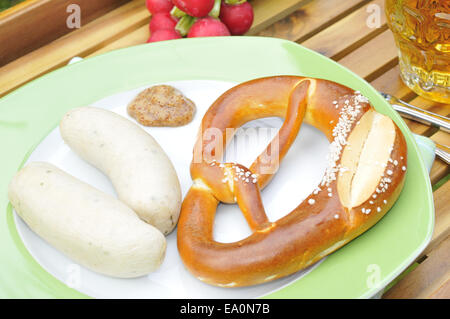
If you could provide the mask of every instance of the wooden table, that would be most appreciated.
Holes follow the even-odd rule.
[[[339,62],[370,82],[376,89],[393,95],[418,106],[446,116],[450,116],[450,106],[433,102],[419,97],[403,84],[399,76],[397,52],[392,35],[386,24],[383,0],[253,0],[255,19],[250,35],[284,38],[301,44]],[[48,72],[64,65],[74,56],[86,58],[116,49],[143,43],[149,38],[148,24],[150,16],[142,0],[124,1],[102,1],[110,7],[107,13],[89,20],[78,30],[62,30],[64,35],[51,42],[18,57],[0,68],[0,96],[4,95],[27,82]],[[436,224],[432,240],[427,248],[410,268],[394,281],[384,294],[382,298],[450,298],[450,193],[449,166],[437,158],[431,170],[430,177],[434,192],[434,200],[436,212]],[[406,119],[407,124],[414,133],[421,134],[443,144],[450,145],[450,137],[447,133]],[[380,8],[379,27],[368,27],[367,20]],[[0,17],[0,30],[2,26],[2,19],[9,16],[4,13]],[[59,16],[69,14],[59,12]],[[69,1],[75,3],[81,1]]]

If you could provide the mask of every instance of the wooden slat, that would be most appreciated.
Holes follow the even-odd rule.
[[[30,6],[34,5],[43,0],[26,0],[28,1],[24,1],[14,4],[16,5],[11,6],[5,10],[1,11],[0,12],[0,19],[5,19],[16,14],[20,11],[25,9]]]
[[[433,293],[429,296],[429,299],[449,299],[450,297],[450,280],[447,280],[446,282]]]
[[[67,63],[72,56],[79,56],[83,57],[97,50],[113,41],[143,25],[148,23],[149,18],[149,14],[145,6],[141,0],[134,0],[128,3],[79,29],[57,40],[10,63],[0,69],[0,96],[45,73]]]
[[[450,235],[450,202],[448,197],[450,193],[450,181],[448,181],[436,190],[433,195],[434,196],[435,212],[435,227],[433,233],[430,243],[421,255],[428,255],[436,247],[446,238]]]
[[[441,115],[448,116],[450,115],[450,106],[445,104],[435,102],[418,96],[413,92],[404,84],[399,75],[400,70],[398,64],[396,66],[386,72],[371,82],[371,83],[378,91],[387,93],[409,102],[413,105],[421,108]],[[406,124],[408,125],[412,132],[422,135],[429,136],[437,130],[437,129],[417,122],[412,120],[405,119]]]
[[[285,0],[281,1],[263,0],[253,0],[252,4],[254,11],[254,21],[251,30],[247,33],[252,36],[275,22],[282,19],[296,10],[301,6],[308,2],[310,0]]]
[[[4,12],[0,13],[0,43],[8,45],[0,45],[0,66],[2,66],[74,30],[67,27],[66,20],[69,15],[66,11],[68,6],[72,4],[80,5],[81,11],[81,24],[82,26],[130,0],[59,0],[55,1],[45,0],[25,1],[17,6],[15,6]]]
[[[340,59],[353,50],[369,40],[387,29],[385,16],[384,14],[380,15],[380,28],[372,28],[368,26],[366,22],[369,16],[366,8],[370,5],[375,5],[380,7],[382,13],[384,6],[384,0],[373,0],[366,5],[351,13],[334,24],[305,41],[301,44],[307,47],[326,56],[330,57],[336,60]]]
[[[371,82],[371,85],[380,92],[390,94],[407,102],[418,96],[406,86],[402,80],[400,76],[400,70],[398,64],[384,73]]]
[[[373,80],[396,65],[398,60],[397,53],[397,48],[396,50],[392,34],[388,29],[382,33],[338,61],[342,65],[347,67],[351,70],[369,81]]]
[[[356,0],[334,1],[332,10],[330,10],[330,0],[315,0],[309,2],[285,18],[269,26],[255,35],[261,36],[282,38],[288,40],[301,42],[336,22],[350,13],[369,2],[369,0]]]
[[[434,184],[450,173],[450,166],[441,160],[440,159],[436,159],[433,165],[432,169],[430,173],[430,177],[432,184]],[[448,146],[450,146],[450,134],[447,133],[442,131],[438,131],[430,137],[432,140],[441,144]],[[447,197],[449,193],[448,192]]]
[[[86,56],[89,57],[97,55],[118,49],[132,46],[142,44],[146,42],[150,35],[149,27],[148,25],[144,25],[122,37],[119,38],[119,39],[108,44]]]
[[[383,297],[388,299],[405,298],[427,298],[438,295],[442,297],[443,291],[439,292],[443,287],[446,288],[450,279],[450,237],[447,237],[439,246],[431,251],[427,259],[426,259],[389,290]],[[445,294],[445,298],[450,298],[450,295]]]
[[[446,146],[450,147],[450,134],[443,131],[439,131],[437,132],[431,136],[431,139],[436,142]]]
[[[438,182],[444,177],[450,173],[449,165],[447,164],[443,161],[437,158],[436,158],[431,169],[430,174],[430,180],[432,185],[436,184]]]
[[[421,97],[418,97],[410,101],[411,104],[418,107],[447,117],[450,113],[450,108],[448,105],[432,101]],[[412,132],[422,135],[429,136],[438,129],[431,127],[427,125],[421,124],[415,121],[407,120],[407,123]]]

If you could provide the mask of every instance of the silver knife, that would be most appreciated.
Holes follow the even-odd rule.
[[[391,95],[384,93],[380,92],[383,97],[392,105],[395,110],[405,117],[427,125],[437,127],[446,132],[450,134],[450,118],[419,108],[401,100]]]
[[[450,134],[450,118],[425,110],[421,109],[399,99],[391,95],[385,93],[379,92],[392,106],[392,107],[404,117],[424,124],[436,127]],[[450,149],[448,146],[440,144],[435,142],[436,146],[436,155],[448,164],[450,164]]]

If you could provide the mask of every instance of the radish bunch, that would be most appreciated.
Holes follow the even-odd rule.
[[[241,35],[247,32],[252,25],[254,16],[253,9],[250,3],[245,0],[146,0],[146,5],[152,16],[149,27],[151,35],[147,42],[153,42],[176,39],[183,37],[227,36],[232,35]]]

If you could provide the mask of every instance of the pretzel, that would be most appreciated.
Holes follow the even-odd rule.
[[[294,76],[276,76],[253,80],[233,87],[215,101],[204,116],[194,150],[194,157],[190,167],[193,184],[184,199],[178,224],[177,243],[180,256],[186,268],[201,281],[221,287],[235,287],[253,285],[271,281],[298,271],[312,264],[341,247],[371,227],[383,217],[399,196],[405,179],[407,156],[407,148],[404,136],[391,119],[375,111],[367,99],[358,92],[339,84],[326,80]],[[275,174],[278,166],[266,164],[275,162],[280,163],[295,139],[303,121],[321,130],[331,143],[325,173],[320,183],[309,196],[291,212],[277,221],[270,221],[266,215],[260,193]],[[235,129],[252,120],[274,116],[285,118],[282,127],[264,152],[259,155],[250,168],[234,163],[221,163],[224,147],[231,139],[230,128]],[[213,226],[216,209],[220,202],[227,203],[237,203],[253,233],[245,239],[230,243],[220,243],[213,239]]]

